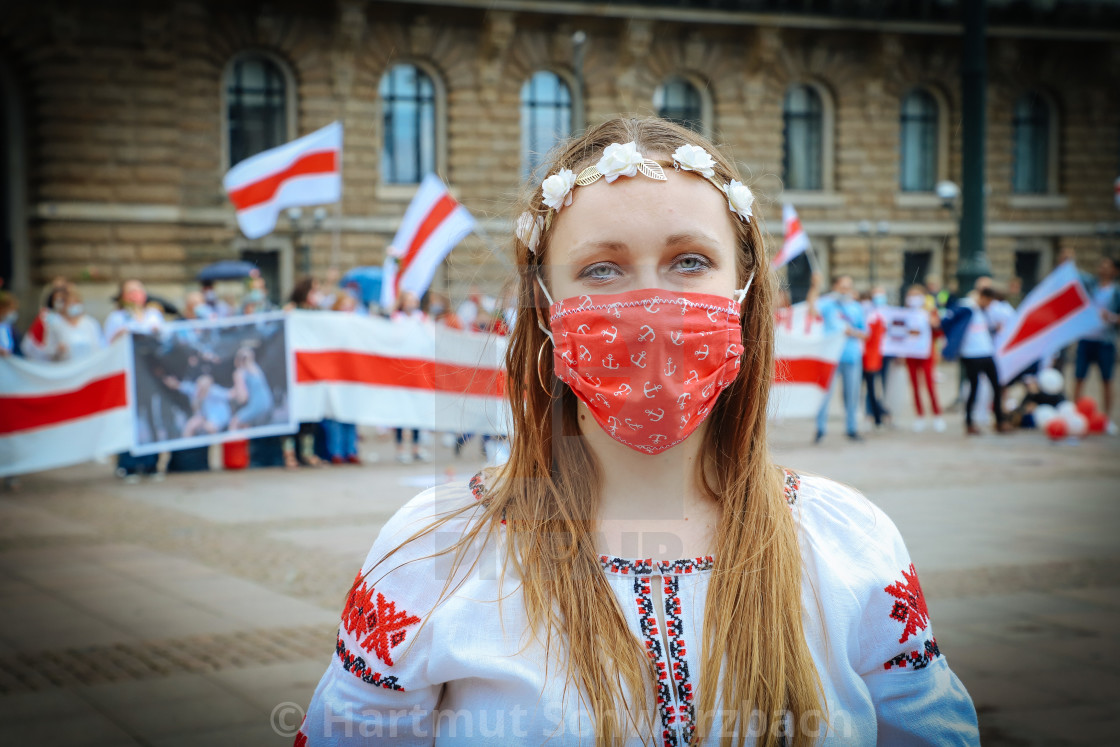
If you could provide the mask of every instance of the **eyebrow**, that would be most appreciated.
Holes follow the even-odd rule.
[[[701,244],[714,249],[718,247],[718,243],[711,237],[706,234],[690,232],[674,234],[666,238],[665,245],[668,247],[673,247],[685,244]]]
[[[712,249],[718,248],[718,242],[706,234],[693,232],[685,232],[670,235],[665,241],[665,246],[671,248],[691,244],[699,244]],[[605,240],[603,241],[593,241],[582,243],[575,248],[573,253],[578,256],[584,256],[597,251],[624,252],[629,248],[625,242],[619,241]]]

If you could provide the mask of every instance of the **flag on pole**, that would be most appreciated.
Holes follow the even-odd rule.
[[[394,308],[399,292],[408,290],[419,297],[426,292],[439,265],[454,246],[475,228],[475,220],[469,211],[455,200],[439,177],[430,173],[425,177],[407,210],[387,254],[384,267],[381,301],[382,308],[389,309]]]
[[[1013,320],[1001,332],[996,341],[996,362],[1001,382],[1006,383],[1032,364],[1074,341],[1098,333],[1103,324],[1099,308],[1093,302],[1081,281],[1075,264],[1072,260],[1063,263],[1051,273],[1023,299]]]
[[[341,122],[336,121],[310,134],[243,160],[228,171],[223,180],[223,185],[237,212],[237,221],[244,235],[252,240],[273,232],[280,212],[286,208],[334,203],[341,199],[341,172],[343,129]]]
[[[772,260],[772,269],[778,269],[810,249],[810,241],[801,224],[795,209],[791,204],[785,203],[783,207],[784,240],[782,248]]]

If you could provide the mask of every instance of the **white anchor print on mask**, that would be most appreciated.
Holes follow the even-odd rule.
[[[721,392],[737,378],[743,336],[739,322],[739,302],[724,296],[651,289],[608,295],[586,295],[551,304],[547,332],[554,341],[554,371],[587,407],[598,424],[614,439],[639,451],[655,455],[685,440],[712,410]],[[664,417],[670,409],[679,417]],[[725,356],[709,354],[723,349]]]

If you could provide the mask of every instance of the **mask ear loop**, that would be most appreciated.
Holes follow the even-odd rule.
[[[735,295],[734,299],[736,303],[740,305],[743,303],[755,276],[755,272],[752,272],[746,284],[742,289],[735,291]]]
[[[544,285],[539,275],[540,274],[535,274],[536,281],[543,293],[550,306],[554,305],[554,301]],[[537,325],[546,336],[555,344],[552,332],[542,321],[538,315],[537,320]]]

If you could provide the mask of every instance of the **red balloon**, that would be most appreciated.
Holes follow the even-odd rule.
[[[1046,429],[1047,434],[1051,440],[1058,440],[1067,436],[1069,432],[1067,423],[1060,417],[1056,417],[1047,424]]]
[[[1090,433],[1097,434],[1104,433],[1106,430],[1108,421],[1106,415],[1101,412],[1094,412],[1088,418],[1088,429]]]
[[[1082,396],[1076,403],[1076,410],[1089,419],[1097,410],[1097,406],[1095,400],[1089,396]]]

